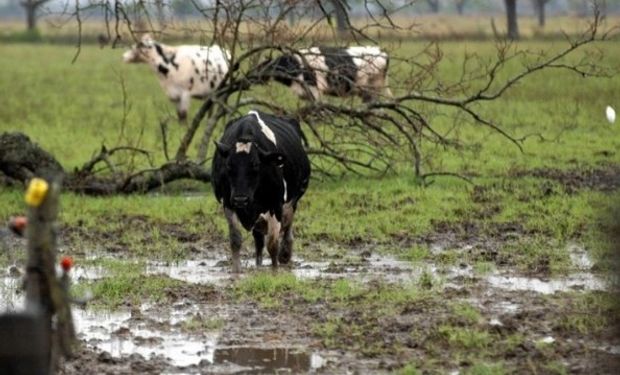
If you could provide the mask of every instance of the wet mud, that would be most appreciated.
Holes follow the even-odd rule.
[[[250,256],[245,253],[243,275],[232,275],[225,245],[195,252],[195,257],[176,262],[146,261],[145,275],[160,275],[183,282],[185,286],[169,291],[171,303],[154,303],[146,300],[139,304],[124,305],[112,311],[103,311],[93,306],[74,309],[74,317],[82,346],[75,359],[62,364],[61,374],[103,373],[128,374],[190,373],[223,374],[302,373],[346,374],[351,373],[391,373],[410,363],[423,364],[431,358],[436,373],[464,373],[473,363],[460,352],[455,352],[445,327],[475,329],[507,346],[491,359],[507,364],[517,372],[527,372],[531,363],[560,363],[571,373],[613,374],[620,363],[620,341],[610,333],[582,334],[563,323],[562,316],[574,313],[567,302],[576,294],[605,293],[615,288],[616,281],[595,271],[589,253],[577,244],[571,244],[567,250],[573,266],[567,275],[519,274],[510,266],[500,266],[485,273],[476,272],[472,264],[461,262],[442,264],[429,261],[410,262],[385,254],[367,244],[335,252],[330,250],[307,259],[298,253],[290,267],[283,267],[277,272],[293,274],[297,279],[320,285],[343,279],[363,285],[370,290],[390,291],[390,285],[424,288],[424,279],[431,279],[433,299],[402,304],[389,314],[365,312],[363,306],[333,304],[323,300],[309,302],[290,295],[277,307],[266,307],[251,301],[235,299],[230,291],[239,281],[256,273],[270,270],[269,265],[256,269]],[[5,269],[0,275],[0,310],[18,310],[23,303],[20,275]],[[75,283],[86,283],[108,277],[106,270],[98,266],[80,266],[79,262],[72,271]],[[336,320],[343,325],[333,343],[318,334],[315,326]],[[463,321],[463,317],[454,311],[454,304],[466,304],[476,307],[481,317],[473,323]],[[460,250],[463,254],[490,252],[488,247],[476,243],[464,245]],[[438,241],[431,246],[431,253],[441,254],[447,241]],[[360,327],[363,333],[349,332],[345,327]],[[115,257],[115,253],[103,252],[94,257]],[[508,346],[511,337],[520,337],[518,344]],[[484,346],[462,351],[489,350]]]

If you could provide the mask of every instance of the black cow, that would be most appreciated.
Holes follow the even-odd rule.
[[[382,95],[389,97],[393,95],[388,87],[388,80],[387,73],[389,65],[389,55],[376,46],[351,46],[342,48],[338,47],[314,47],[299,50],[298,53],[286,53],[273,59],[267,60],[257,66],[256,71],[259,78],[259,83],[265,83],[271,78],[280,83],[290,87],[292,91],[302,99],[318,100],[323,95],[337,96],[341,97],[355,95],[359,96],[366,102],[373,100]]]
[[[240,272],[240,252],[242,241],[239,224],[253,234],[256,251],[256,266],[262,265],[262,253],[265,242],[274,268],[278,263],[287,264],[291,258],[293,241],[292,224],[298,201],[306,191],[310,175],[310,164],[302,144],[303,135],[299,123],[291,119],[278,117],[257,111],[250,111],[248,115],[232,121],[227,126],[217,146],[212,165],[212,183],[217,200],[223,203],[226,218],[228,222],[234,272]]]

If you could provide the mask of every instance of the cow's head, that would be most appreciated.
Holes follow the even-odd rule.
[[[149,61],[149,56],[155,46],[155,42],[149,34],[144,34],[139,42],[133,45],[131,49],[126,51],[123,55],[123,59],[125,63],[141,63]]]
[[[255,193],[262,179],[267,179],[277,177],[279,168],[284,164],[284,156],[278,152],[268,152],[263,150],[249,138],[241,138],[232,145],[216,142],[217,151],[224,161],[225,173],[230,184],[230,202],[236,208],[244,208],[250,205],[254,200]]]
[[[291,54],[285,54],[273,59],[268,59],[259,64],[255,69],[260,83],[265,83],[272,78],[279,82],[289,86],[301,73],[301,66],[298,60]]]

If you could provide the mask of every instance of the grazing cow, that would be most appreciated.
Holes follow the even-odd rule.
[[[278,263],[287,264],[291,258],[293,241],[292,224],[298,201],[306,191],[310,175],[310,163],[302,145],[303,136],[299,123],[293,119],[283,118],[251,110],[247,115],[232,121],[228,124],[217,146],[212,165],[212,182],[216,199],[223,204],[226,218],[228,223],[232,255],[233,272],[240,272],[240,252],[242,241],[239,225],[252,232],[255,245],[257,266],[262,265],[262,254],[265,243],[274,268]]]
[[[347,48],[331,47],[315,47],[299,50],[299,53],[288,53],[262,63],[258,66],[257,71],[263,83],[273,78],[278,82],[290,87],[292,91],[302,99],[317,100],[323,95],[342,96],[358,95],[366,102],[372,101],[381,95],[391,97],[392,93],[388,87],[388,80],[387,73],[389,65],[389,58],[387,53],[374,46],[352,46]]]
[[[168,46],[155,41],[147,34],[142,37],[140,42],[124,53],[123,58],[126,63],[148,63],[158,75],[160,84],[170,100],[176,103],[178,118],[182,121],[186,120],[191,98],[205,99],[219,84],[228,71],[229,67],[230,53],[217,45],[209,46],[192,45]]]

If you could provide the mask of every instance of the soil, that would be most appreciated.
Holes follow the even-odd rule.
[[[517,373],[529,373],[533,368],[539,373],[553,373],[545,366],[550,363],[562,363],[571,374],[614,374],[620,367],[620,341],[609,333],[585,334],[565,329],[558,321],[558,315],[573,313],[566,302],[575,293],[609,289],[606,283],[591,284],[590,279],[599,277],[586,271],[592,278],[575,280],[573,275],[551,279],[513,274],[507,267],[488,275],[476,275],[469,265],[443,266],[428,263],[426,270],[445,281],[436,299],[406,303],[394,314],[369,318],[367,313],[355,306],[337,306],[321,300],[309,303],[293,295],[285,297],[277,307],[265,307],[251,301],[237,300],[229,291],[237,280],[255,272],[250,254],[245,254],[244,275],[230,275],[225,245],[214,251],[198,253],[199,258],[171,264],[154,263],[148,272],[163,274],[188,282],[185,286],[167,291],[172,303],[164,305],[145,304],[121,308],[127,314],[117,321],[107,321],[96,312],[90,320],[99,322],[99,332],[89,322],[82,334],[82,348],[75,359],[64,364],[60,374],[102,373],[127,374],[190,373],[213,374],[295,373],[347,374],[352,373],[390,373],[410,363],[423,364],[430,360],[439,364],[431,373],[443,373],[456,370],[464,371],[473,364],[468,356],[456,355],[442,337],[438,336],[438,326],[468,326],[449,306],[456,301],[473,305],[480,311],[481,319],[473,325],[500,342],[518,334],[523,338],[519,344],[500,350],[491,356],[493,361],[502,362]],[[342,254],[318,261],[306,261],[297,256],[292,267],[278,272],[292,272],[300,278],[314,280],[318,283],[341,278],[360,281],[372,289],[374,285],[417,283],[421,272],[409,263],[374,253],[371,245],[361,248],[349,248]],[[345,325],[364,329],[363,335],[341,331],[335,343],[326,342],[312,327],[337,316]],[[221,327],[203,329],[182,329],[183,321],[221,319]],[[492,282],[492,277],[511,277],[527,282],[521,289],[514,282],[503,285]],[[184,342],[181,349],[175,347],[179,338]],[[191,343],[199,343],[194,354]],[[545,339],[553,342],[547,345],[540,345]]]
[[[249,250],[243,252],[243,275],[231,275],[227,241],[215,232],[198,235],[188,232],[180,225],[153,222],[147,217],[132,216],[122,218],[133,227],[159,227],[159,232],[177,240],[188,250],[186,259],[178,262],[148,262],[146,273],[162,275],[183,281],[182,286],[166,289],[167,303],[154,304],[147,299],[138,304],[127,303],[114,311],[102,312],[91,307],[73,309],[81,345],[74,359],[63,362],[60,374],[136,374],[185,373],[221,374],[297,373],[343,374],[392,373],[408,364],[424,369],[424,373],[464,373],[474,365],[478,354],[486,362],[501,363],[513,373],[557,373],[558,366],[573,374],[620,374],[620,339],[616,335],[620,318],[609,319],[605,328],[581,329],[579,323],[587,325],[593,318],[590,311],[572,302],[584,295],[611,295],[613,284],[595,270],[583,249],[570,250],[573,267],[568,275],[550,277],[548,272],[520,273],[499,255],[498,248],[510,240],[530,235],[520,223],[490,223],[483,227],[477,222],[451,223],[436,221],[433,233],[421,238],[410,238],[406,233],[392,238],[390,246],[402,247],[424,242],[436,253],[455,248],[467,257],[450,264],[423,262],[415,264],[384,255],[380,244],[358,240],[347,244],[315,243],[297,243],[302,250],[295,254],[291,267],[283,267],[277,272],[289,272],[318,286],[341,279],[359,282],[370,291],[386,292],[393,286],[412,286],[430,289],[434,296],[389,306],[335,303],[321,299],[310,303],[299,296],[288,294],[274,306],[263,306],[256,302],[235,297],[234,287],[239,280],[257,271]],[[97,250],[97,257],[131,258],[120,233],[90,231],[78,226],[61,228],[61,242],[76,256],[93,257],[92,250],[73,245],[85,242],[107,244]],[[603,191],[620,188],[619,169],[603,168],[599,170],[572,172],[545,169],[514,173],[518,176],[537,176],[557,181],[566,189],[595,189]],[[477,331],[492,341],[465,345],[447,338],[441,327]],[[0,277],[11,296],[0,295],[0,310],[9,307],[1,301],[19,301],[18,282],[7,270]],[[78,266],[74,271],[76,283],[101,278],[107,275]],[[474,305],[480,315],[473,322],[453,309],[460,304]],[[318,334],[316,326],[333,321],[341,322],[334,337]],[[497,269],[486,274],[474,273],[472,260],[491,261]],[[486,191],[473,189],[472,198],[492,211],[492,199]],[[10,248],[24,245],[19,241],[11,241]]]
[[[591,169],[576,168],[569,170],[564,170],[549,168],[539,168],[531,170],[523,170],[513,171],[511,177],[522,177],[526,176],[544,178],[555,181],[561,184],[567,192],[572,193],[582,189],[590,189],[602,191],[611,191],[620,188],[620,166],[614,164]]]

